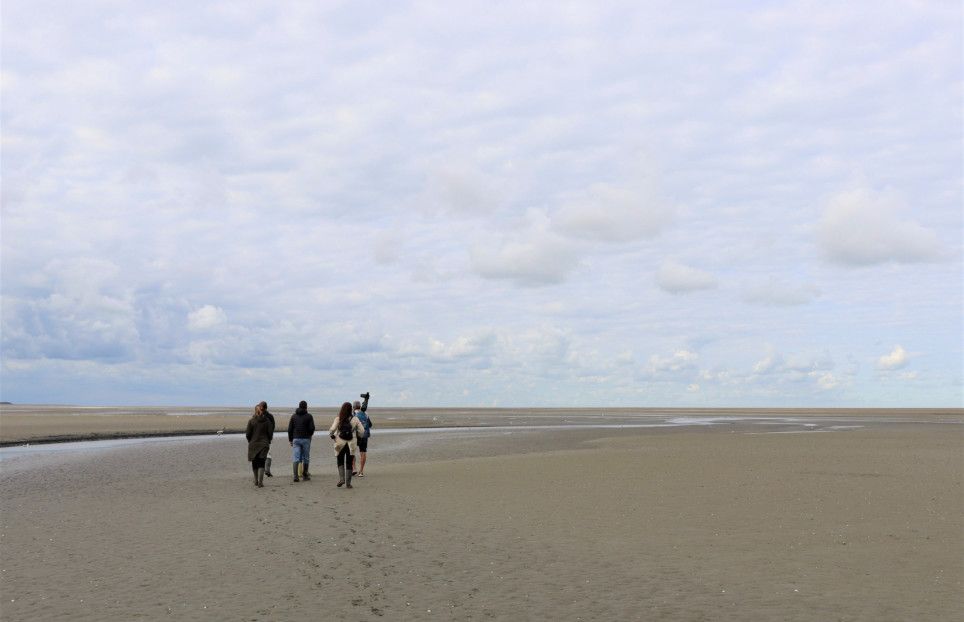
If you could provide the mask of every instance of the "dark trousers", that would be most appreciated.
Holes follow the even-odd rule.
[[[347,459],[350,469],[352,462],[352,455],[351,457],[349,446],[346,444],[340,451],[337,456],[336,461],[338,466],[344,465]]]
[[[265,467],[265,458],[255,458],[252,462],[252,469],[255,474],[257,474],[257,470]]]

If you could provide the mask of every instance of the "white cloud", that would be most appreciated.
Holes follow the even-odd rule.
[[[699,371],[699,378],[708,384],[713,383],[719,385],[738,385],[744,383],[745,379],[744,375],[733,370],[727,369],[718,366],[712,369],[704,369]]]
[[[645,186],[627,187],[617,187],[610,184],[597,183],[592,186],[580,197],[571,201],[559,210],[553,219],[553,223],[557,230],[571,236],[601,242],[624,242],[655,235],[673,220],[673,209],[658,198],[654,191]]]
[[[849,381],[853,374],[852,370],[845,370],[841,373],[834,373],[835,364],[833,359],[827,352],[819,353],[796,353],[786,356],[771,348],[767,355],[753,365],[747,381],[762,387],[785,387],[792,384],[815,385],[819,389],[825,391],[844,387]]]
[[[771,352],[763,359],[754,364],[753,369],[753,374],[766,374],[783,369],[784,365],[784,361],[782,356],[779,353]]]
[[[689,373],[695,371],[699,357],[697,353],[684,349],[679,349],[669,356],[651,355],[644,370],[647,374],[654,375],[674,375],[682,373]]]
[[[612,361],[619,365],[630,365],[635,362],[635,358],[631,350],[624,350],[616,354]]]
[[[458,337],[447,343],[434,338],[429,340],[429,352],[432,357],[444,360],[462,359],[481,356],[488,357],[492,356],[497,343],[497,337],[493,331],[485,331],[477,334]]]
[[[508,280],[523,286],[541,286],[561,283],[579,264],[579,255],[573,243],[552,234],[536,233],[529,238],[498,243],[492,246],[476,245],[471,249],[471,267],[482,278]]]
[[[529,404],[672,404],[686,398],[712,404],[765,404],[960,403],[960,356],[951,335],[961,335],[961,154],[951,128],[960,126],[959,7],[950,3],[883,6],[869,21],[865,9],[844,4],[816,12],[807,2],[696,11],[686,5],[615,2],[563,11],[551,4],[394,3],[375,14],[356,3],[185,4],[173,12],[162,3],[60,3],[52,13],[27,0],[6,0],[3,11],[2,354],[3,392],[15,401],[90,401],[91,379],[111,378],[103,393],[114,400],[229,401],[257,390],[281,399],[322,390],[333,402],[351,382],[384,386],[384,396],[418,406],[451,402],[486,404],[513,394]],[[908,369],[876,374],[880,334],[911,334],[928,353],[927,382],[907,382],[900,393],[879,390]],[[863,191],[831,197],[863,171],[867,188],[893,188],[893,195]],[[900,263],[881,270],[830,270],[814,250],[842,265]],[[866,362],[855,373],[835,368],[824,347],[839,359]],[[749,352],[771,341],[783,349],[757,361]],[[714,295],[660,296],[717,286]],[[675,344],[686,344],[698,360],[671,354]]]
[[[667,260],[662,263],[656,274],[656,281],[660,288],[671,294],[682,294],[702,290],[715,288],[717,284],[716,278],[711,273],[671,260]]]
[[[548,363],[554,365],[570,362],[570,342],[565,333],[550,327],[544,327],[527,330],[515,330],[501,328],[484,328],[447,337],[421,335],[388,344],[386,352],[392,357],[409,357],[422,358],[447,366],[453,361],[458,361],[463,365],[479,367],[480,363],[487,367],[498,361],[501,372],[516,373],[517,367],[536,366]]]
[[[946,256],[943,245],[935,233],[916,222],[902,217],[902,205],[890,195],[875,193],[863,188],[839,193],[831,198],[826,207],[817,228],[818,239],[824,253],[833,262],[845,265],[871,265],[889,262],[910,263],[939,261]]]
[[[909,355],[901,345],[896,345],[890,353],[880,356],[877,360],[877,367],[882,370],[896,370],[905,367],[909,361]]]
[[[827,352],[817,353],[804,352],[789,355],[783,363],[783,369],[793,372],[802,373],[810,373],[820,371],[827,371],[835,368],[835,363],[832,357]]]
[[[101,293],[93,289],[80,295],[55,292],[40,300],[27,300],[3,296],[3,358],[85,360],[100,361],[111,364],[132,358],[138,349],[142,336],[138,326],[135,302],[130,296],[117,296]]]
[[[189,313],[187,317],[188,321],[188,326],[191,330],[198,331],[209,330],[222,325],[227,321],[227,317],[225,313],[221,308],[210,305],[206,305]]]
[[[483,216],[495,210],[500,202],[501,189],[495,181],[476,167],[464,164],[449,163],[439,167],[430,173],[424,201],[431,211],[456,216]]]
[[[402,255],[403,242],[400,234],[396,232],[387,231],[377,234],[372,244],[372,252],[376,262],[380,265],[390,265],[396,263],[401,259]]]
[[[819,291],[814,285],[782,281],[770,276],[765,282],[749,287],[744,291],[743,298],[747,303],[764,306],[794,306],[807,304],[819,295]]]
[[[830,372],[811,372],[811,377],[816,378],[817,386],[823,390],[830,390],[836,388],[840,385],[840,381]]]

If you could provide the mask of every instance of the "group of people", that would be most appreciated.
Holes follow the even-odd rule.
[[[330,439],[334,442],[334,449],[339,476],[337,487],[352,488],[352,476],[363,477],[372,422],[367,413],[370,393],[360,394],[364,401],[344,402],[328,430]],[[248,422],[245,435],[248,442],[248,461],[252,463],[255,487],[263,487],[264,476],[272,477],[270,449],[275,429],[275,418],[268,410],[267,402],[262,401],[255,407],[254,414]],[[289,420],[287,433],[292,452],[292,465],[293,483],[312,480],[309,470],[311,441],[316,430],[313,415],[307,411],[307,402],[302,400]],[[357,454],[358,458],[357,471],[355,460]]]

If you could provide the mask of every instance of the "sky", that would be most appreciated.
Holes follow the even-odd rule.
[[[182,2],[4,0],[2,7],[2,158],[0,399],[20,403],[163,405],[337,404],[368,390],[374,406],[623,407],[964,407],[964,224],[962,220],[962,8],[959,2]]]

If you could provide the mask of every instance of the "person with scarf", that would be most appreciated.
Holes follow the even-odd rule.
[[[344,485],[349,489],[353,487],[351,483],[352,475],[351,465],[353,456],[357,451],[357,439],[363,436],[365,431],[364,426],[358,418],[354,416],[351,403],[345,401],[342,405],[338,414],[334,419],[329,429],[329,436],[334,442],[334,448],[339,475],[338,488]]]

